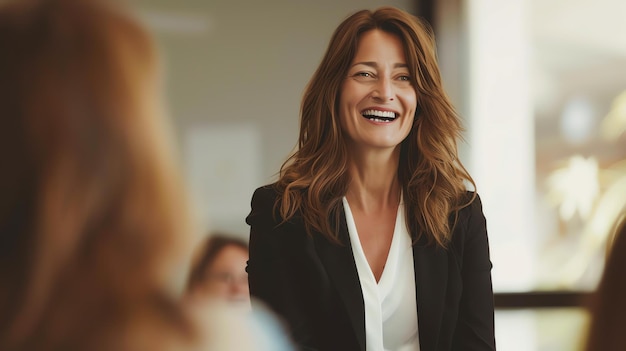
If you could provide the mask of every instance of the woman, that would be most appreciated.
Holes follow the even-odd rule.
[[[359,11],[342,22],[333,34],[325,56],[306,89],[302,103],[299,147],[283,166],[277,183],[256,189],[252,199],[252,210],[246,220],[250,227],[250,260],[247,268],[251,295],[265,302],[288,322],[294,339],[304,350],[494,350],[493,300],[487,232],[479,197],[465,188],[473,180],[458,159],[456,142],[461,130],[459,119],[443,90],[431,30],[416,18],[398,9],[386,7],[373,12]]]
[[[624,297],[626,293],[626,282],[623,271],[626,264],[626,213],[624,213],[618,223],[611,249],[607,259],[603,275],[593,299],[593,303],[590,310],[591,314],[591,321],[585,350],[592,351],[600,350],[605,351],[626,350],[626,338],[624,332],[626,309],[626,301]]]
[[[245,269],[248,258],[248,245],[242,240],[220,233],[214,233],[207,239],[197,260],[192,269],[188,285],[188,293],[192,300],[203,300],[207,298],[225,301],[234,306],[250,309],[250,299],[248,285],[248,279]]]
[[[211,343],[215,350],[253,350],[290,351],[293,347],[282,325],[266,307],[255,302],[255,311],[251,311],[251,304],[248,286],[248,278],[245,268],[248,257],[248,244],[242,240],[229,235],[217,232],[210,235],[201,248],[200,254],[192,269],[188,284],[187,291],[191,308],[197,311],[207,310],[214,318],[206,324],[210,332],[221,336],[222,341]]]
[[[108,1],[72,0],[20,1],[4,2],[0,9],[0,156],[3,167],[0,180],[0,350],[183,350],[196,339],[194,328],[177,303],[182,287],[176,283],[187,265],[189,231],[182,188],[166,141],[168,136],[161,113],[157,62],[151,38],[135,21]]]

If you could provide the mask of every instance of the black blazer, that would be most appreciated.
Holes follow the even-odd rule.
[[[250,225],[250,255],[247,269],[251,296],[264,302],[287,323],[292,337],[302,350],[347,351],[365,350],[365,316],[362,292],[344,215],[340,217],[340,238],[345,245],[333,244],[320,234],[307,235],[301,216],[295,216],[283,225],[274,206],[277,193],[271,185],[257,189],[252,198],[252,209],[245,221]],[[491,266],[485,220],[478,195],[471,205],[461,210],[448,249],[443,249],[421,242],[413,245],[420,351],[475,350],[495,350]]]

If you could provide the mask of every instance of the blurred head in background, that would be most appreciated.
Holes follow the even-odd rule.
[[[209,299],[228,302],[234,305],[249,308],[250,302],[247,274],[245,269],[248,258],[248,247],[245,242],[232,236],[219,233],[214,233],[208,237],[204,244],[200,249],[199,254],[194,263],[191,273],[188,286],[189,297],[194,301]]]
[[[173,278],[181,273],[187,246],[188,225],[185,202],[170,150],[169,140],[161,109],[159,69],[151,39],[135,21],[109,1],[73,0],[23,0],[4,2],[0,8],[0,190],[0,349],[56,349],[126,349],[120,345],[136,342],[134,334],[163,348],[157,333],[148,338],[140,333],[127,333],[134,325],[149,329],[151,324],[166,328],[183,320],[168,301],[177,293]],[[92,347],[91,342],[104,335],[115,336]],[[133,323],[138,317],[152,322]]]

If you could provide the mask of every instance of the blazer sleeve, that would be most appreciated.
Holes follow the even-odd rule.
[[[311,313],[303,302],[306,298],[306,284],[303,280],[302,268],[296,257],[300,251],[296,246],[305,238],[306,234],[293,232],[294,227],[281,222],[280,218],[274,209],[276,193],[270,185],[256,190],[251,200],[251,211],[245,221],[250,225],[249,260],[246,269],[248,273],[250,293],[253,299],[259,300],[265,304],[287,323],[292,337],[297,344],[299,350],[318,350],[313,346],[314,334],[310,319]]]
[[[469,213],[464,236],[462,238],[462,266],[461,271],[463,286],[458,318],[453,341],[453,350],[474,351],[495,350],[494,307],[491,274],[492,264],[490,260],[489,248],[486,225],[486,220],[482,210],[482,204],[480,198],[477,194],[474,200],[467,209]]]

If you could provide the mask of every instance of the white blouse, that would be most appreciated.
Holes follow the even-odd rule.
[[[399,204],[393,236],[391,244],[384,269],[378,284],[363,251],[353,216],[346,198],[344,196],[343,201],[349,235],[363,295],[365,310],[366,351],[420,351],[419,343],[415,281],[412,244],[405,220],[403,202]]]

